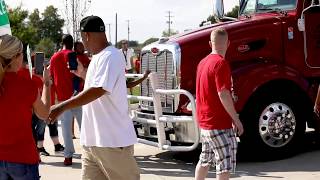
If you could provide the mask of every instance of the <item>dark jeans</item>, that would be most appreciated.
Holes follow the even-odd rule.
[[[73,85],[74,91],[79,92],[80,92],[80,87],[81,79],[79,77],[75,76],[74,78],[73,76]]]
[[[0,180],[38,180],[40,179],[39,175],[39,171],[38,164],[34,165],[25,164],[17,163],[11,163],[4,161],[0,161]]]
[[[42,120],[38,118],[34,113],[32,117],[33,131],[34,137],[36,142],[39,141],[43,141],[44,139],[45,129],[47,124]],[[49,129],[50,137],[58,137],[58,124],[56,121],[54,124],[50,124],[48,125]]]

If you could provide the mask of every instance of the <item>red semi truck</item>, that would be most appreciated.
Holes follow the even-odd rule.
[[[140,101],[138,109],[133,111],[133,118],[140,142],[168,150],[177,151],[189,151],[195,149],[199,143],[199,131],[196,124],[195,106],[194,102],[196,71],[198,63],[211,52],[208,42],[212,30],[216,28],[225,28],[228,32],[231,43],[227,52],[226,58],[230,63],[232,69],[233,85],[233,93],[237,110],[245,128],[245,133],[240,139],[242,148],[254,150],[257,155],[280,157],[291,152],[299,147],[307,126],[319,132],[319,120],[314,116],[313,107],[316,98],[320,77],[320,6],[318,0],[240,0],[239,18],[235,19],[225,17],[223,13],[223,1],[215,1],[215,15],[221,22],[168,38],[144,47],[141,53],[141,71],[148,69],[156,73],[152,75],[151,79],[141,84],[141,97],[135,98]]]

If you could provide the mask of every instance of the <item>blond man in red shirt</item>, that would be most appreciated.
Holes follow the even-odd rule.
[[[196,169],[195,178],[197,180],[203,180],[206,178],[210,166],[216,165],[217,180],[228,180],[230,176],[230,172],[235,171],[237,146],[236,133],[241,136],[243,132],[243,126],[235,109],[231,93],[231,72],[228,62],[224,59],[229,43],[227,32],[223,29],[216,29],[211,34],[211,40],[209,43],[212,48],[212,52],[199,63],[197,71],[196,91],[197,107],[197,113],[199,124],[201,130],[202,146],[202,152]]]

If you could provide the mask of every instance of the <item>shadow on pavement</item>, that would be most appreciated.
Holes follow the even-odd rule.
[[[248,162],[241,160],[238,164],[236,173],[231,177],[252,176],[258,177],[281,178],[285,178],[281,176],[271,176],[267,174],[274,172],[294,172],[298,171],[307,172],[320,172],[320,138],[312,133],[306,135],[307,142],[302,153],[290,158],[276,161],[262,162]],[[152,174],[161,176],[176,177],[194,177],[194,170],[197,163],[200,151],[194,151],[192,152],[166,152],[160,153],[154,156],[136,156],[136,159],[140,168],[142,174]],[[212,167],[208,177],[212,178],[216,176],[215,175],[214,169]]]
[[[77,169],[81,169],[81,163],[75,162],[73,162],[72,166],[66,166],[62,163],[64,162],[42,162],[41,165],[48,166],[62,167],[67,168]]]

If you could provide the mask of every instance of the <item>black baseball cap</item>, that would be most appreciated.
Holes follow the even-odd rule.
[[[105,26],[103,21],[100,17],[96,16],[88,16],[84,18],[83,18],[80,23],[80,32],[105,32]]]

